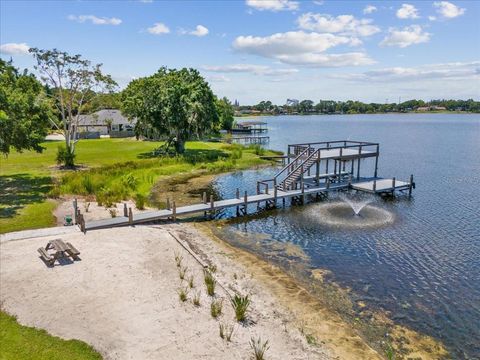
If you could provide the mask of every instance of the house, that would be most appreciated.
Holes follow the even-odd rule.
[[[114,109],[102,109],[92,114],[79,116],[78,127],[78,132],[80,137],[85,137],[92,138],[99,137],[102,135],[110,135],[110,137],[129,137],[134,136],[134,128],[136,123],[135,119],[131,121],[127,117],[123,116],[120,110]]]

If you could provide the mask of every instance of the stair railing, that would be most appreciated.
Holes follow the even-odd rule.
[[[318,157],[319,160],[320,156],[320,150],[322,149],[318,149],[313,152],[298,166],[285,177],[281,184],[282,188],[285,189],[285,183],[288,178],[289,180],[290,175],[296,173],[297,170],[301,169],[301,174],[303,174],[309,168],[305,169],[304,165],[313,158]]]

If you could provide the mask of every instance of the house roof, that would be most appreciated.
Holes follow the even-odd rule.
[[[132,125],[136,123],[136,120],[134,118],[131,122],[127,117],[123,116],[120,110],[112,109],[104,109],[96,112],[92,114],[86,115],[79,115],[79,125],[106,125],[105,121],[108,119],[112,119],[112,125],[125,124],[130,124]]]

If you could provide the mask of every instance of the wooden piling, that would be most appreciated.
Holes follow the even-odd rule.
[[[411,197],[413,185],[413,174],[411,174],[410,177],[409,185],[409,189],[408,196]]]
[[[133,212],[131,207],[129,207],[128,212],[129,224],[132,225],[133,225]]]
[[[77,200],[75,197],[73,201],[74,215],[74,224],[77,224],[77,213],[78,205]]]
[[[176,202],[174,201],[172,201],[172,216],[174,223],[176,220]]]
[[[128,217],[128,210],[127,205],[128,204],[124,203],[123,210],[124,217]]]
[[[166,206],[167,210],[170,210],[171,209],[169,197],[168,199],[167,197],[166,202]]]
[[[203,196],[202,197],[204,205],[205,204],[207,203],[207,196],[206,192],[203,192]]]

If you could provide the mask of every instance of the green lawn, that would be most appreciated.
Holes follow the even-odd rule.
[[[77,155],[76,162],[81,170],[73,171],[58,169],[55,162],[57,147],[64,142],[46,142],[43,153],[28,152],[18,153],[14,151],[6,158],[1,158],[0,177],[0,233],[52,226],[56,223],[51,211],[56,207],[54,202],[46,199],[68,194],[95,198],[107,206],[115,202],[140,196],[148,197],[153,186],[158,180],[181,174],[193,174],[218,173],[246,168],[267,163],[258,156],[264,152],[256,147],[247,148],[236,145],[228,145],[221,143],[199,142],[187,142],[185,155],[174,157],[152,157],[152,151],[162,144],[158,142],[139,141],[132,139],[97,139],[79,141],[76,148]]]
[[[0,360],[28,360],[32,359],[41,360],[62,360],[67,359],[71,360],[98,359],[102,359],[101,355],[97,352],[89,345],[81,341],[75,340],[64,340],[58,337],[49,335],[45,330],[40,330],[32,327],[28,327],[18,324],[15,318],[0,310]]]

